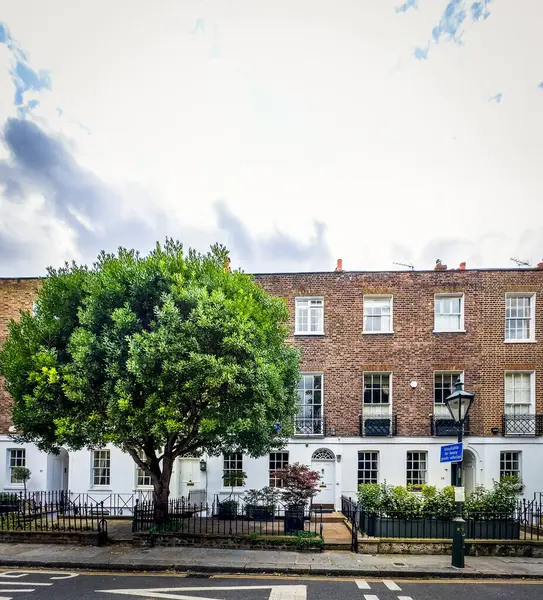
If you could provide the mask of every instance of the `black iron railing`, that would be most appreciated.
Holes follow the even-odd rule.
[[[295,417],[295,428],[294,432],[296,436],[313,436],[324,435],[324,418],[313,418]]]
[[[502,427],[503,435],[520,436],[539,436],[543,435],[543,414],[532,414],[520,415],[504,414]]]
[[[97,491],[88,493],[81,493],[67,492],[70,502],[83,505],[93,506],[102,503],[105,516],[122,516],[129,517],[133,515],[134,507],[136,502],[150,501],[152,498],[152,489],[142,489],[131,493],[114,493]]]
[[[440,416],[430,416],[430,431],[432,436],[458,436],[458,426],[454,419]],[[470,435],[470,428],[469,415],[468,415],[463,425],[463,435]]]
[[[392,436],[397,435],[397,415],[392,414],[387,416],[367,416],[361,415],[360,420],[360,436]]]
[[[182,500],[170,500],[168,504],[168,518],[165,524],[155,525],[155,508],[153,502],[136,502],[132,528],[134,532],[162,532],[198,535],[217,535],[231,537],[258,535],[259,536],[272,536],[293,535],[300,531],[309,532],[317,536],[323,536],[323,512],[321,508],[307,507],[296,510],[289,510],[280,505],[263,506],[247,504],[240,500],[232,500],[226,499],[221,502],[216,500],[210,505],[204,504],[190,504]]]
[[[437,515],[422,514],[408,518],[391,510],[387,511],[369,511],[351,499],[342,496],[342,512],[351,523],[355,523],[357,530],[368,537],[385,538],[451,539],[454,528],[454,513]],[[466,538],[471,539],[528,540],[543,540],[543,506],[542,502],[522,500],[511,506],[510,510],[493,512],[483,511],[465,511],[463,516],[466,522]]]
[[[69,493],[65,491],[35,491],[31,492],[6,492],[0,493],[0,531],[82,531],[107,532],[107,525],[104,508],[102,502],[90,502],[86,503],[72,500]]]

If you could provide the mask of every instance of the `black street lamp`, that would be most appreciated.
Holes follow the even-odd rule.
[[[462,486],[463,482],[462,473],[462,461],[457,464],[455,485],[456,513],[454,524],[452,546],[452,567],[465,568],[465,521],[463,518],[463,510],[464,498]],[[445,402],[449,411],[457,426],[458,432],[458,443],[462,443],[463,433],[463,426],[475,397],[474,394],[464,391],[462,382],[459,377],[455,385],[455,391],[446,398]]]

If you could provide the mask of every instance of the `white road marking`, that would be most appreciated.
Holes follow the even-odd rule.
[[[409,596],[398,596],[398,600],[411,600],[413,599]]]
[[[0,600],[13,600],[13,598],[11,597],[0,596]]]
[[[206,592],[229,591],[264,590],[270,590],[269,600],[307,600],[307,590],[305,585],[280,585],[278,586],[240,586],[218,587],[184,587],[168,588],[124,589],[94,590],[98,592],[125,595],[129,595],[150,598],[169,600],[217,600],[219,599],[199,596],[197,597],[178,593],[181,592]],[[368,597],[367,600],[378,600],[377,597]]]
[[[371,589],[369,584],[364,580],[355,580],[356,584],[359,589]]]
[[[0,585],[17,586],[51,586],[54,584],[50,583],[34,582],[30,582],[25,580],[24,582],[14,581],[0,581]],[[6,591],[1,589],[0,589],[0,591]]]
[[[364,595],[365,600],[379,600],[378,596],[374,595]]]
[[[58,575],[55,577],[50,577],[51,580],[58,580],[74,578],[80,575],[78,573],[59,571],[38,570],[30,572],[22,571],[8,571],[0,573],[0,577],[13,578],[20,578],[31,574]]]
[[[33,592],[36,590],[34,588],[30,588],[28,589],[8,589],[2,590],[2,593],[24,593],[29,592],[27,593]]]
[[[384,580],[383,582],[388,589],[394,591],[401,591],[401,589],[395,582],[387,580]]]

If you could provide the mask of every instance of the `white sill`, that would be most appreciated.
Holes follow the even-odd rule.
[[[100,491],[111,492],[112,490],[113,489],[109,486],[103,486],[98,485],[94,486],[89,487],[89,491]]]
[[[323,336],[325,335],[323,331],[319,332],[303,332],[295,331],[294,334],[296,336]]]
[[[230,494],[237,495],[245,493],[245,488],[239,487],[235,487],[233,492],[231,488],[220,489],[218,494]]]
[[[4,490],[19,491],[24,491],[24,485],[22,484],[9,484],[4,487]]]
[[[452,330],[435,330],[434,328],[433,333],[437,334],[442,333],[466,333],[466,330],[464,329]]]
[[[520,339],[522,340],[516,339],[506,339],[505,338],[504,343],[514,344],[525,343],[536,343],[536,340],[534,339]]]
[[[365,329],[362,333],[365,335],[381,335],[394,334],[394,330],[384,331],[365,331]]]

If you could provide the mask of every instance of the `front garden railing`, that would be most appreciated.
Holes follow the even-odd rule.
[[[33,491],[31,492],[6,492],[0,493],[0,531],[89,531],[103,533],[107,533],[107,526],[103,502],[83,502],[79,499],[72,499],[67,491]]]
[[[454,523],[454,515],[439,515],[425,514],[409,516],[395,513],[391,510],[385,511],[369,511],[349,498],[342,496],[342,512],[361,534],[368,537],[383,538],[452,539]],[[471,539],[514,540],[543,540],[543,504],[536,499],[529,501],[525,499],[515,503],[509,511],[465,511],[464,516],[466,523],[466,538]]]
[[[240,500],[226,501],[215,501],[211,504],[192,504],[182,499],[173,499],[168,502],[168,518],[166,523],[155,526],[155,507],[153,502],[136,502],[133,520],[133,532],[166,533],[174,533],[200,535],[214,535],[231,537],[250,536],[272,536],[295,535],[301,531],[317,536],[323,536],[323,511],[319,508],[308,507],[295,511],[291,511],[281,505],[266,506],[246,504]]]

